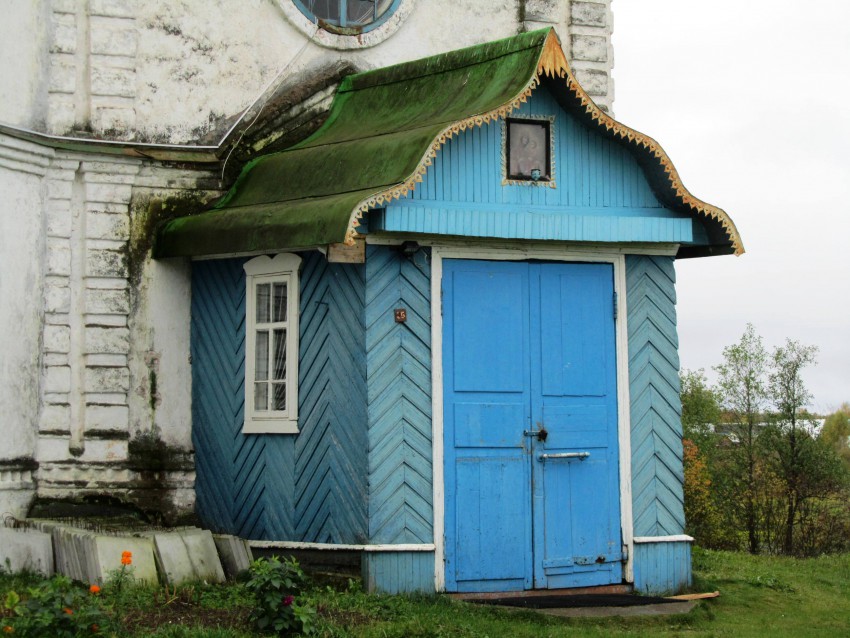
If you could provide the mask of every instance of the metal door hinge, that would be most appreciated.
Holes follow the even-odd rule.
[[[613,319],[616,321],[618,313],[618,293],[614,291],[613,296]]]

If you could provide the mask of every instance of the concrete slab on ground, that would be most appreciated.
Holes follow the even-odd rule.
[[[185,528],[177,531],[165,532],[155,532],[151,534],[156,550],[156,558],[160,573],[166,582],[173,585],[191,581],[203,581],[213,583],[223,583],[225,578],[214,540],[210,531],[193,528]]]
[[[101,584],[109,578],[110,573],[121,569],[122,565],[121,561],[123,552],[128,551],[132,553],[132,572],[135,580],[153,584],[157,582],[157,572],[154,554],[154,544],[152,539],[138,536],[117,536],[95,535],[93,540],[94,548],[91,554],[96,560],[97,571],[94,578],[88,582]]]
[[[26,570],[36,572],[48,577],[53,576],[54,570],[53,545],[51,535],[47,533],[35,530],[24,530],[0,528],[0,569],[8,569],[13,572],[18,572]]]
[[[249,544],[246,540],[230,535],[213,534],[213,539],[225,574],[229,579],[233,579],[241,572],[248,569],[253,558]]]

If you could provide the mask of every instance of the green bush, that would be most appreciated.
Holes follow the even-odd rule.
[[[108,618],[102,607],[100,599],[93,590],[87,591],[64,576],[56,576],[28,589],[23,596],[12,590],[8,591],[3,602],[2,631],[6,634],[30,638],[72,638],[97,634],[106,629]]]
[[[312,624],[316,613],[314,609],[304,604],[299,604],[295,597],[300,595],[307,582],[306,576],[293,558],[280,560],[276,555],[267,559],[261,558],[251,563],[250,576],[245,587],[256,596],[256,604],[250,618],[258,630],[265,632],[273,632],[279,635],[308,634],[312,632]]]

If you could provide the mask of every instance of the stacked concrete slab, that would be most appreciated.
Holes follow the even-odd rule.
[[[226,576],[232,578],[249,567],[252,557],[247,541],[233,536],[221,535],[214,536],[207,530],[191,527],[177,528],[166,531],[146,531],[105,534],[54,521],[44,520],[29,520],[27,530],[0,529],[0,565],[4,565],[8,559],[10,570],[32,569],[49,576],[55,571],[80,582],[101,585],[122,567],[121,559],[124,552],[132,552],[131,574],[136,581],[150,583],[162,582],[172,585],[195,581],[214,583],[224,582]]]
[[[137,581],[153,584],[157,583],[157,571],[154,556],[154,548],[151,539],[133,536],[108,536],[96,535],[94,541],[94,554],[97,567],[96,578],[91,581],[101,584],[109,578],[110,573],[121,568],[121,560],[123,552],[128,551],[132,553],[133,578]]]
[[[81,582],[101,585],[109,579],[111,573],[121,569],[122,565],[121,560],[123,552],[128,551],[132,554],[132,564],[127,568],[137,582],[157,583],[157,574],[152,539],[133,536],[110,536],[48,521],[37,521],[32,524],[41,531],[51,534],[56,567],[56,571]]]
[[[36,572],[48,577],[52,576],[54,572],[54,561],[52,541],[50,534],[35,530],[24,530],[0,528],[0,569],[7,569],[12,572],[29,571]]]
[[[154,543],[157,565],[161,577],[164,582],[173,585],[194,581],[202,581],[210,583],[224,583],[225,576],[212,535],[209,531],[196,528],[183,528],[173,531],[152,533],[151,537]]]
[[[246,540],[230,535],[213,535],[213,539],[215,543],[224,570],[227,578],[232,579],[236,578],[240,573],[248,569],[253,558],[249,544]]]

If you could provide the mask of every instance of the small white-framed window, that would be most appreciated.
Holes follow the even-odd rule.
[[[259,256],[243,264],[246,275],[245,363],[245,397],[243,433],[298,433],[298,348],[299,270],[302,258],[290,253],[282,253],[273,257]]]

